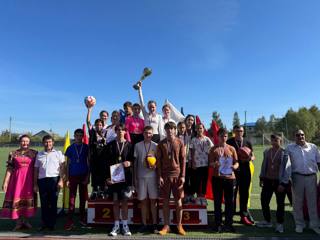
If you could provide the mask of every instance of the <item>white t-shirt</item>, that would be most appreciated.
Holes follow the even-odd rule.
[[[204,167],[208,166],[208,155],[211,148],[212,146],[213,148],[213,144],[212,142],[208,137],[204,136],[205,137],[201,138],[196,137],[191,139],[190,148],[190,149],[194,149],[194,159],[195,159],[194,163],[196,168],[200,167]]]
[[[65,158],[61,151],[60,151],[53,149],[50,152],[42,151],[37,154],[34,167],[35,167],[39,168],[39,172],[38,179],[41,179],[47,177],[56,177],[60,175],[60,166],[65,160]]]

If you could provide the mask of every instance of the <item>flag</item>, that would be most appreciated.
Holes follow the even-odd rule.
[[[176,122],[176,123],[183,122],[185,118],[183,114],[170,102],[168,101],[170,100],[166,99],[164,104],[165,104],[169,105],[171,110],[170,114],[170,118]]]
[[[86,144],[89,144],[89,140],[87,135],[86,126],[87,125],[83,124],[83,131],[84,133],[82,142]]]
[[[69,208],[69,188],[64,185],[63,190],[63,204],[62,209],[67,208]],[[68,130],[65,136],[65,140],[64,143],[63,152],[65,155],[67,148],[71,145],[70,142],[70,135]],[[68,159],[66,156],[65,161],[67,167],[68,165]],[[68,169],[66,166],[66,171],[68,171]]]
[[[209,166],[208,171],[207,187],[206,192],[206,198],[209,199],[213,200],[214,198],[212,188],[212,184],[213,168]],[[217,145],[219,141],[217,132],[218,134],[219,127],[215,120],[212,120],[211,127],[213,139],[214,145]]]

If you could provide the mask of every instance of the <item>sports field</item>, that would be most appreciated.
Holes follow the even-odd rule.
[[[259,237],[297,237],[302,236],[295,233],[293,219],[291,213],[292,208],[289,205],[287,199],[286,200],[285,233],[281,234],[274,233],[274,228],[266,229],[260,229],[256,227],[249,227],[239,224],[240,216],[234,216],[235,226],[237,233],[233,234],[229,233],[218,234],[211,231],[210,226],[206,229],[188,230],[187,227],[188,237],[197,238],[220,238]],[[82,228],[78,224],[74,231],[67,232],[62,229],[65,222],[65,217],[59,217],[57,226],[55,231],[44,233],[47,235],[61,236],[65,237],[69,235],[88,238],[105,238],[107,231],[109,231],[111,227],[106,227]],[[254,163],[255,167],[255,171],[253,179],[253,184],[251,200],[251,212],[256,221],[262,220],[262,215],[260,203],[260,198],[259,175],[262,158],[263,147],[257,145],[254,149],[256,159]],[[11,230],[14,226],[14,222],[10,220],[0,219],[0,236],[12,236]],[[0,148],[0,178],[2,182],[5,171],[5,167],[8,154],[11,149],[9,148]],[[22,232],[23,236],[31,234],[32,235],[38,236],[37,228],[40,224],[40,210],[38,210],[38,215],[30,221],[34,227],[32,230],[27,230]],[[310,230],[306,230],[303,234],[303,238],[313,238],[317,236]],[[275,212],[276,206],[274,197],[272,200],[271,205],[273,221],[275,221]],[[212,225],[213,219],[212,213],[209,216],[209,224]],[[0,197],[1,206],[2,204],[4,194],[1,190]],[[213,206],[211,201],[209,201],[209,211],[213,211]],[[170,234],[169,237],[179,237],[174,234]],[[61,206],[61,197],[60,195],[59,205]],[[137,237],[144,235],[134,234]],[[133,234],[135,229],[132,226]],[[152,237],[157,237],[156,235],[152,235]]]

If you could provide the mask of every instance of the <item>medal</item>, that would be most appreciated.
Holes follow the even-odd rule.
[[[116,141],[117,147],[119,154],[118,160],[121,161],[122,159],[121,155],[124,149],[125,142],[122,143],[121,150],[118,142],[119,141]]]
[[[121,157],[120,155],[118,158],[118,159],[120,162],[122,158]]]

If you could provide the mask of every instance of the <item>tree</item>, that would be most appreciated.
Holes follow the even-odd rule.
[[[257,135],[261,136],[264,134],[262,133],[268,132],[268,129],[267,122],[264,116],[263,116],[256,121],[255,130],[257,134]]]
[[[233,127],[236,125],[240,126],[240,120],[239,116],[237,112],[235,112],[233,118]]]

